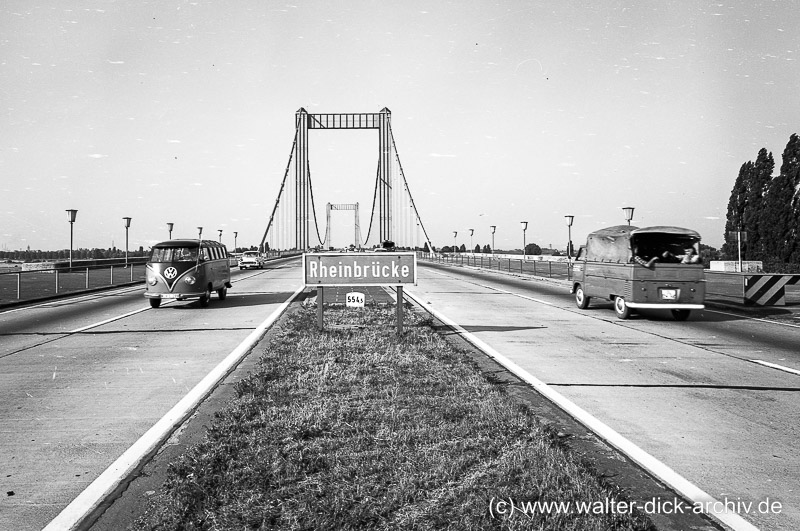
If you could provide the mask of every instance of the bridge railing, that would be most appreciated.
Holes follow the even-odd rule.
[[[472,253],[420,253],[420,258],[437,263],[475,267],[490,270],[495,270],[541,277],[567,280],[571,278],[571,270],[566,257],[558,257],[549,260],[539,256],[499,255]]]
[[[131,258],[128,262],[99,265],[82,265],[74,262],[71,268],[66,264],[42,264],[42,268],[32,269],[0,270],[0,306],[5,304],[46,298],[59,295],[145,281],[145,258]]]

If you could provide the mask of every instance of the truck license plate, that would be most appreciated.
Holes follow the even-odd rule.
[[[178,298],[178,294],[162,294],[161,297],[163,299],[174,299]]]
[[[677,300],[677,290],[675,289],[662,289],[661,292],[661,299],[664,300],[672,301]]]

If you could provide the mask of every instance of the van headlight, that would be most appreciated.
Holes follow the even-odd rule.
[[[190,285],[191,285],[195,284],[196,280],[193,276],[190,275],[184,278],[184,282]]]
[[[152,285],[150,286],[155,286],[158,282],[157,278],[154,276],[150,276],[148,279],[148,284]]]

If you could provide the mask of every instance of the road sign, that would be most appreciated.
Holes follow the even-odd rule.
[[[324,330],[324,288],[339,286],[395,286],[397,295],[397,333],[402,336],[403,324],[403,285],[416,284],[417,275],[416,252],[378,252],[356,253],[341,252],[339,253],[319,253],[303,254],[303,279],[305,287],[317,287],[317,307],[318,329]]]
[[[351,253],[312,253],[303,255],[303,274],[304,282],[307,287],[350,286],[396,286],[410,284],[416,284],[417,269],[416,264],[416,254],[412,252],[403,252]]]

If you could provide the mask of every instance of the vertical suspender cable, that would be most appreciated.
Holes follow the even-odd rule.
[[[267,235],[273,223],[274,217],[279,205],[281,197],[282,196],[291,164],[293,155],[296,147],[298,128],[296,128],[295,134],[289,158],[286,169],[276,201],[269,219],[268,225],[262,238],[259,248],[263,253],[264,247],[264,243],[267,238]]]
[[[403,171],[399,156],[390,127],[390,131],[392,143],[400,170],[401,175],[406,188],[417,220],[422,230],[429,248],[429,252],[433,253],[434,249],[423,224],[418,211]]]

